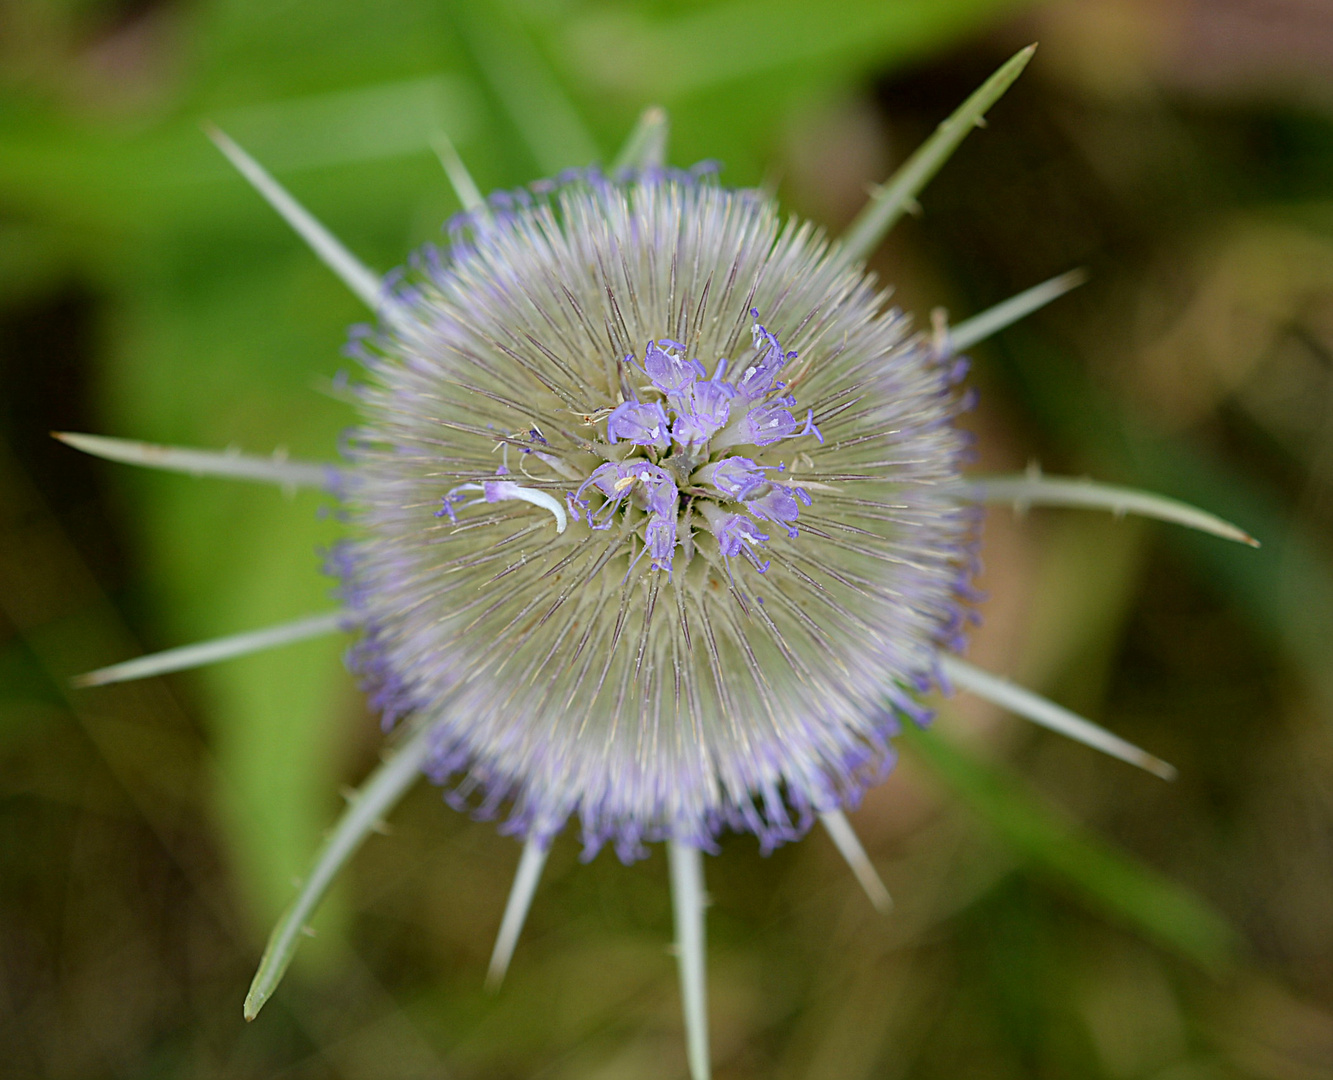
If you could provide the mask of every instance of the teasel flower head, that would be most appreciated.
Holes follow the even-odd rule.
[[[489,968],[493,985],[505,974],[554,835],[575,821],[589,857],[609,842],[626,862],[667,843],[691,1076],[708,1076],[702,860],[724,830],[754,833],[765,851],[821,822],[878,908],[890,901],[844,812],[891,769],[899,726],[929,720],[922,694],[957,687],[1167,778],[1172,767],[1052,702],[964,662],[958,655],[972,610],[979,509],[988,502],[1076,506],[1150,515],[1253,544],[1245,533],[1207,513],[1149,493],[1045,476],[965,476],[969,441],[954,421],[969,404],[962,351],[1079,284],[1080,274],[1061,275],[958,325],[918,332],[864,267],[864,258],[1031,57],[1026,48],[991,78],[901,167],[838,241],[779,212],[769,195],[724,187],[707,167],[683,171],[665,167],[666,115],[649,109],[615,168],[576,170],[483,200],[447,141],[441,155],[464,205],[443,248],[427,248],[390,284],[365,268],[242,149],[214,130],[217,146],[379,318],[352,338],[365,375],[356,388],[361,418],[336,466],[64,434],[65,442],[105,457],[161,468],[324,488],[339,498],[350,532],[327,561],[340,582],[341,610],[115,665],[80,677],[85,685],[140,678],[341,630],[356,635],[348,657],[393,736],[392,751],[354,797],[272,937],[244,1007],[252,1019],[277,986],[314,908],[341,866],[423,771],[445,788],[448,799],[525,841]]]
[[[889,768],[898,717],[924,715],[914,696],[937,681],[937,654],[959,635],[977,513],[956,491],[967,441],[955,426],[961,365],[916,334],[859,267],[849,267],[811,225],[781,219],[770,199],[692,174],[651,168],[614,180],[588,170],[468,214],[448,255],[429,258],[394,291],[400,314],[372,342],[346,497],[355,533],[339,559],[364,637],[353,656],[387,718],[410,714],[432,725],[429,773],[485,815],[507,808],[506,829],[544,843],[575,817],[589,855],[609,839],[625,860],[643,854],[643,842],[672,839],[708,849],[722,828],[754,831],[766,848],[801,834],[818,814],[846,807]]]

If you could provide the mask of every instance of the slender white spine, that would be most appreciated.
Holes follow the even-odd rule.
[[[845,815],[841,810],[820,814],[820,820],[830,837],[877,911],[886,914],[894,907],[892,899]]]
[[[366,267],[320,222],[311,214],[249,154],[217,127],[208,124],[204,131],[238,171],[307,244],[321,261],[341,279],[345,285],[373,311],[392,314],[397,305],[384,291],[381,277]]]
[[[424,723],[392,752],[358,790],[318,853],[313,867],[295,899],[274,928],[244,1003],[243,1015],[247,1021],[254,1019],[277,987],[300,942],[308,920],[338,873],[370,833],[377,830],[384,816],[399,801],[420,775],[431,746],[432,726]]]
[[[340,472],[335,466],[289,460],[277,453],[268,458],[227,451],[214,451],[172,446],[82,433],[52,432],[53,437],[85,453],[113,461],[197,476],[214,476],[276,484],[285,488],[312,487],[327,490],[339,480]]]
[[[1166,780],[1173,780],[1178,775],[1175,767],[1091,722],[1035,693],[950,655],[941,654],[940,661],[946,677],[972,693],[1033,722],[1156,775]]]
[[[1258,541],[1245,531],[1217,516],[1178,500],[1136,489],[1099,483],[1086,479],[1044,476],[1035,468],[1021,475],[966,478],[964,486],[975,501],[996,504],[1011,504],[1019,512],[1031,506],[1056,506],[1107,510],[1117,516],[1132,514],[1158,519],[1192,528],[1253,547],[1260,546]]]
[[[668,842],[668,853],[676,939],[675,946],[681,986],[683,1011],[687,1040],[687,1053],[691,1080],[709,1080],[710,1074],[706,987],[704,913],[706,898],[704,890],[701,851],[696,847],[673,840]]]
[[[313,638],[339,632],[349,620],[349,615],[345,610],[309,617],[254,631],[250,631],[167,650],[95,670],[75,677],[72,681],[77,687],[90,687],[140,679],[203,666]]]
[[[491,958],[486,979],[486,989],[493,991],[498,990],[506,974],[548,856],[549,846],[534,839],[529,839],[525,844],[505,909]]]
[[[444,131],[438,131],[432,141],[433,147],[463,209],[469,213],[486,209],[486,203],[479,189],[451,140]]]
[[[622,170],[632,168],[660,168],[665,162],[670,126],[668,113],[663,107],[654,105],[647,108],[643,111],[621,150],[610,166],[610,175],[615,176]]]
[[[949,329],[948,340],[954,352],[961,352],[1005,329],[1087,281],[1088,274],[1080,268],[1055,277],[1026,290],[993,307],[966,320]]]
[[[885,184],[875,189],[870,200],[844,234],[835,257],[843,266],[867,258],[900,217],[917,206],[915,198],[972,129],[984,125],[984,115],[1018,77],[1031,59],[1036,47],[1032,45],[1020,51],[1000,68],[952,114],[934,132],[893,175]]]

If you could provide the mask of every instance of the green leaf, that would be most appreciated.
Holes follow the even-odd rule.
[[[585,166],[599,159],[597,144],[557,78],[520,24],[514,19],[503,17],[496,4],[459,4],[453,13],[479,66],[541,171],[550,177],[569,166]]]

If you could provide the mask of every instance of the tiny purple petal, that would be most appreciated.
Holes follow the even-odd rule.
[[[720,360],[712,378],[706,381],[693,382],[689,398],[679,395],[672,399],[678,415],[672,430],[672,439],[683,445],[701,445],[726,425],[730,418],[731,401],[737,394],[735,387],[722,379],[727,363],[725,358]]]
[[[723,554],[730,557],[740,554],[745,544],[753,546],[770,539],[769,535],[761,532],[756,524],[742,514],[731,514],[726,517],[724,521],[716,530],[716,535]]]
[[[668,396],[682,396],[687,395],[696,378],[704,375],[705,371],[698,360],[688,361],[683,357],[684,347],[678,343],[666,338],[658,341],[650,341],[646,347],[644,369],[656,388]]]
[[[749,411],[738,427],[739,441],[752,443],[758,446],[766,446],[797,434],[798,424],[787,407],[796,403],[793,397],[783,396],[770,403],[757,406]]]
[[[621,478],[632,478],[643,485],[648,509],[657,514],[674,517],[678,508],[678,490],[670,475],[662,469],[642,460],[636,460],[622,465],[620,472]]]
[[[756,552],[761,543],[769,539],[768,534],[762,533],[753,521],[741,514],[726,514],[709,524],[718,541],[722,554],[727,557],[744,556],[762,573],[766,572],[770,564],[767,560],[761,562]]]
[[[645,530],[645,541],[655,569],[671,570],[673,552],[677,541],[677,521],[674,511],[668,514],[655,512],[649,520]]]
[[[652,446],[658,449],[666,449],[669,445],[669,425],[665,412],[660,403],[643,403],[627,401],[622,403],[609,415],[607,423],[608,438],[613,444],[622,439],[641,446]]]
[[[734,456],[725,458],[702,469],[698,474],[701,481],[714,487],[729,499],[740,501],[749,497],[767,482],[764,472],[773,468],[759,465],[749,458]]]
[[[785,362],[796,357],[796,352],[784,354],[777,337],[756,321],[752,329],[754,347],[758,355],[751,363],[746,366],[736,384],[736,388],[742,397],[750,401],[758,400],[775,388],[776,376]],[[758,311],[751,308],[752,317],[758,318]]]
[[[796,538],[799,532],[791,523],[797,519],[800,505],[810,506],[811,500],[805,489],[773,483],[765,493],[758,497],[746,500],[744,504],[747,510],[762,520],[770,520],[781,524],[787,530],[789,538]]]
[[[607,507],[614,507],[627,492],[628,486],[619,489],[616,482],[623,478],[618,464],[609,462],[594,469],[573,494],[570,504],[572,510],[576,502],[586,512],[589,527],[596,530],[602,530],[610,527],[610,520],[597,525],[594,520],[594,513],[588,509],[590,500],[582,497],[585,490],[590,486],[594,486],[606,496],[607,501],[598,511],[609,518],[610,512]],[[580,520],[576,509],[574,513],[575,520]]]
[[[776,375],[783,362],[783,358],[779,352],[775,362],[773,357],[775,353],[771,352],[765,356],[757,358],[745,367],[736,385],[737,390],[741,397],[749,401],[759,400],[773,388]]]
[[[460,501],[466,497],[460,489],[453,489],[441,498],[442,506],[440,510],[434,512],[434,517],[441,518],[447,516],[453,524],[457,524],[457,516],[453,504]]]

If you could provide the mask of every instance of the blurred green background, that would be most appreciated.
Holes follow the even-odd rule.
[[[1017,47],[1039,39],[1038,57],[874,259],[906,308],[966,316],[1073,265],[1091,270],[1091,284],[975,352],[980,469],[1088,473],[1190,499],[1261,537],[1262,551],[1103,515],[993,512],[986,522],[983,622],[970,655],[1052,695],[1181,767],[1172,786],[959,697],[853,818],[899,903],[892,917],[875,916],[823,835],[761,859],[751,838],[732,837],[709,863],[712,1030],[719,1078],[907,1077],[1310,1078],[1333,1076],[1333,10],[1327,0],[765,0],[322,0],[0,0],[0,1071],[7,1077],[684,1077],[685,1070],[663,858],[624,869],[606,852],[585,868],[570,836],[558,842],[504,992],[491,998],[480,984],[519,847],[419,787],[353,863],[284,986],[255,1024],[243,1025],[240,1005],[268,928],[352,785],[375,763],[381,735],[341,667],[339,642],[318,642],[144,684],[71,692],[69,675],[139,653],[332,607],[316,551],[338,535],[316,496],[104,466],[49,440],[52,428],[328,459],[354,415],[334,389],[346,327],[365,314],[207,143],[198,125],[212,119],[240,141],[373,267],[396,267],[457,208],[429,143],[448,131],[484,190],[611,156],[645,104],[671,108],[673,161],[721,160],[726,183],[771,185],[787,207],[839,229],[896,163]]]

